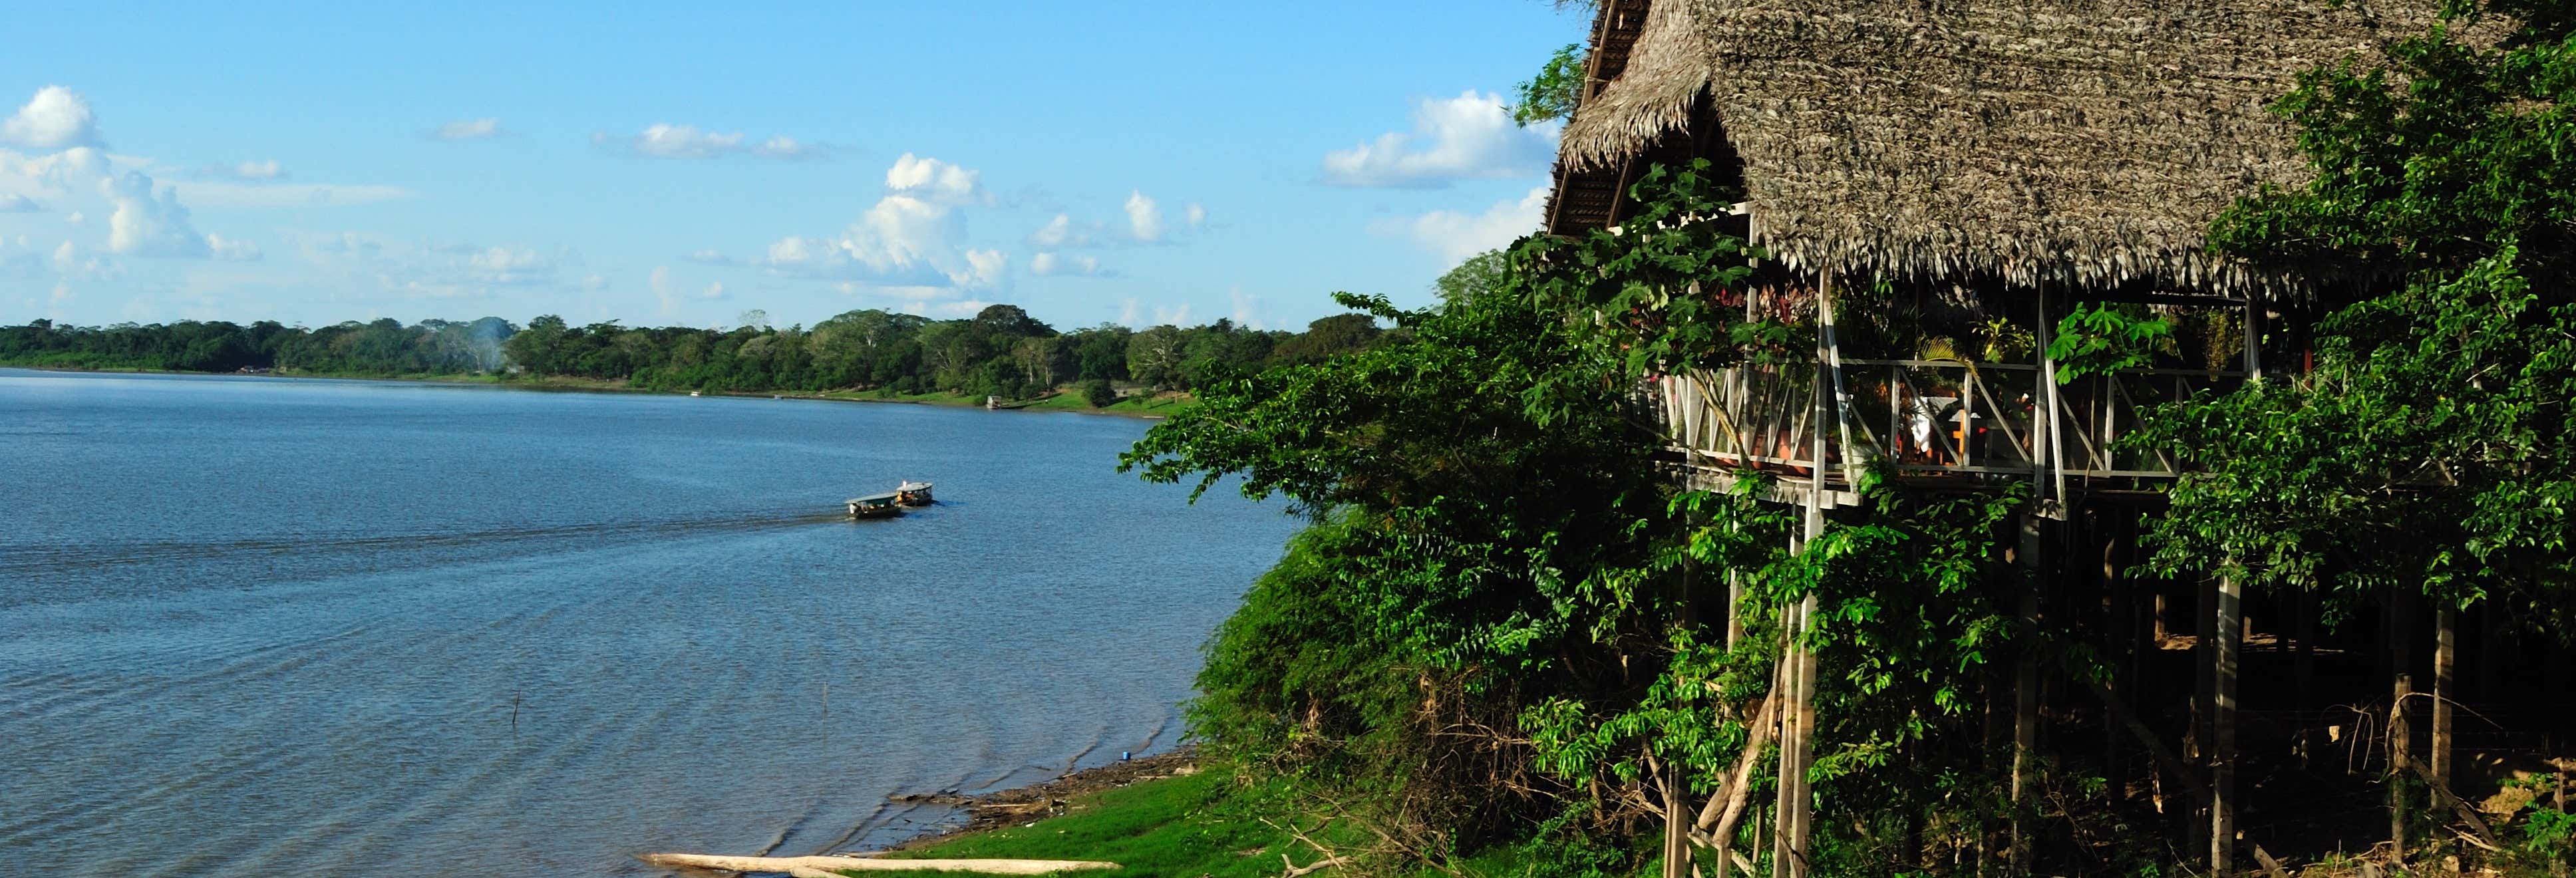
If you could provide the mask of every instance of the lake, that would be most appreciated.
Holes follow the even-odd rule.
[[[546,392],[416,383],[0,372],[0,795],[0,856],[22,874],[153,876],[654,874],[630,856],[652,850],[793,855],[881,846],[954,817],[945,807],[889,804],[897,793],[1004,788],[1174,745],[1201,643],[1297,527],[1279,506],[1142,483],[1113,464],[1149,423],[1121,418],[816,401]],[[837,516],[844,497],[887,490],[904,478],[935,480],[939,504],[896,520],[855,522]]]

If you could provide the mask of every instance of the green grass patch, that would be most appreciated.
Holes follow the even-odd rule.
[[[1142,782],[1074,799],[1067,813],[1024,825],[964,836],[896,854],[895,858],[982,858],[1104,860],[1122,864],[1119,871],[1066,873],[1072,875],[1253,877],[1279,875],[1282,853],[1292,854],[1301,865],[1319,857],[1282,831],[1262,822],[1262,818],[1279,819],[1282,796],[1276,787],[1238,785],[1231,770],[1214,766],[1197,774]],[[886,876],[953,877],[954,873],[923,871],[873,871],[854,874],[875,878]]]

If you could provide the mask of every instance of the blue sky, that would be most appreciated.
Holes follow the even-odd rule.
[[[1250,4],[921,2],[743,6],[415,4],[385,13],[346,7],[39,5],[13,9],[0,53],[0,323],[267,319],[314,325],[350,319],[560,315],[637,324],[731,325],[752,308],[785,325],[870,306],[948,317],[1007,301],[1059,326],[1234,319],[1292,330],[1330,311],[1330,291],[1380,292],[1416,304],[1445,267],[1535,227],[1554,131],[1516,129],[1501,118],[1500,96],[1588,22],[1543,0]]]

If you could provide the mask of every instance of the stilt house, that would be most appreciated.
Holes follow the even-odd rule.
[[[2314,608],[2294,597],[2256,598],[2265,626],[2248,646],[2247,600],[2230,583],[2129,583],[2135,520],[2177,470],[2169,454],[2113,450],[2143,406],[2300,368],[2307,306],[2319,292],[2362,280],[2318,270],[2272,271],[2211,250],[2210,222],[2238,198],[2309,178],[2289,123],[2266,110],[2306,70],[2347,57],[2375,61],[2383,43],[2432,23],[2435,4],[2306,0],[1902,0],[1599,0],[1579,106],[1565,128],[1546,228],[1559,236],[1616,228],[1633,212],[1629,188],[1649,166],[1711,159],[1743,192],[1731,221],[1768,254],[1745,304],[1819,326],[1814,362],[1661,376],[1649,390],[1669,429],[1671,458],[1682,479],[1720,488],[1750,469],[1777,474],[1775,501],[1807,506],[1811,537],[1837,506],[1852,503],[1858,466],[1874,458],[1927,489],[2025,480],[2036,499],[2019,557],[2041,569],[2024,615],[2098,639],[2122,672],[2101,698],[2059,695],[2138,770],[2129,780],[2200,791],[2195,831],[2221,874],[2257,839],[2238,841],[2237,708],[2242,694],[2267,721],[2261,747],[2298,745],[2333,728],[2310,695],[2321,662],[2384,705],[2391,674],[2403,693],[2412,673],[2403,610],[2386,614],[2392,637],[2317,634]],[[2060,383],[2050,331],[2070,307],[2107,302],[2149,304],[2184,328],[2154,366]],[[1776,874],[1805,874],[1809,710],[1783,723]],[[2025,663],[2013,737],[2026,755],[2038,735],[2042,683]],[[2255,693],[2238,692],[2240,661],[2280,667]],[[1784,694],[1802,704],[1820,671],[1809,655]],[[2429,758],[2441,766],[2451,745],[2444,710]],[[2480,661],[2492,675],[2510,646],[2499,637]],[[2015,763],[2012,794],[2025,795],[2029,767]],[[1702,874],[1725,874],[1724,856],[1702,860]],[[2010,857],[2027,867],[2017,826]],[[2396,747],[2400,767],[2424,742]]]

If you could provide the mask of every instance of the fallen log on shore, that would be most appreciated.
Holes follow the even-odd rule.
[[[1102,861],[1006,859],[884,859],[844,856],[754,857],[666,853],[640,855],[641,860],[650,865],[691,867],[726,871],[783,873],[800,878],[835,878],[838,871],[943,871],[1009,875],[1041,875],[1062,871],[1119,869],[1119,864]]]

